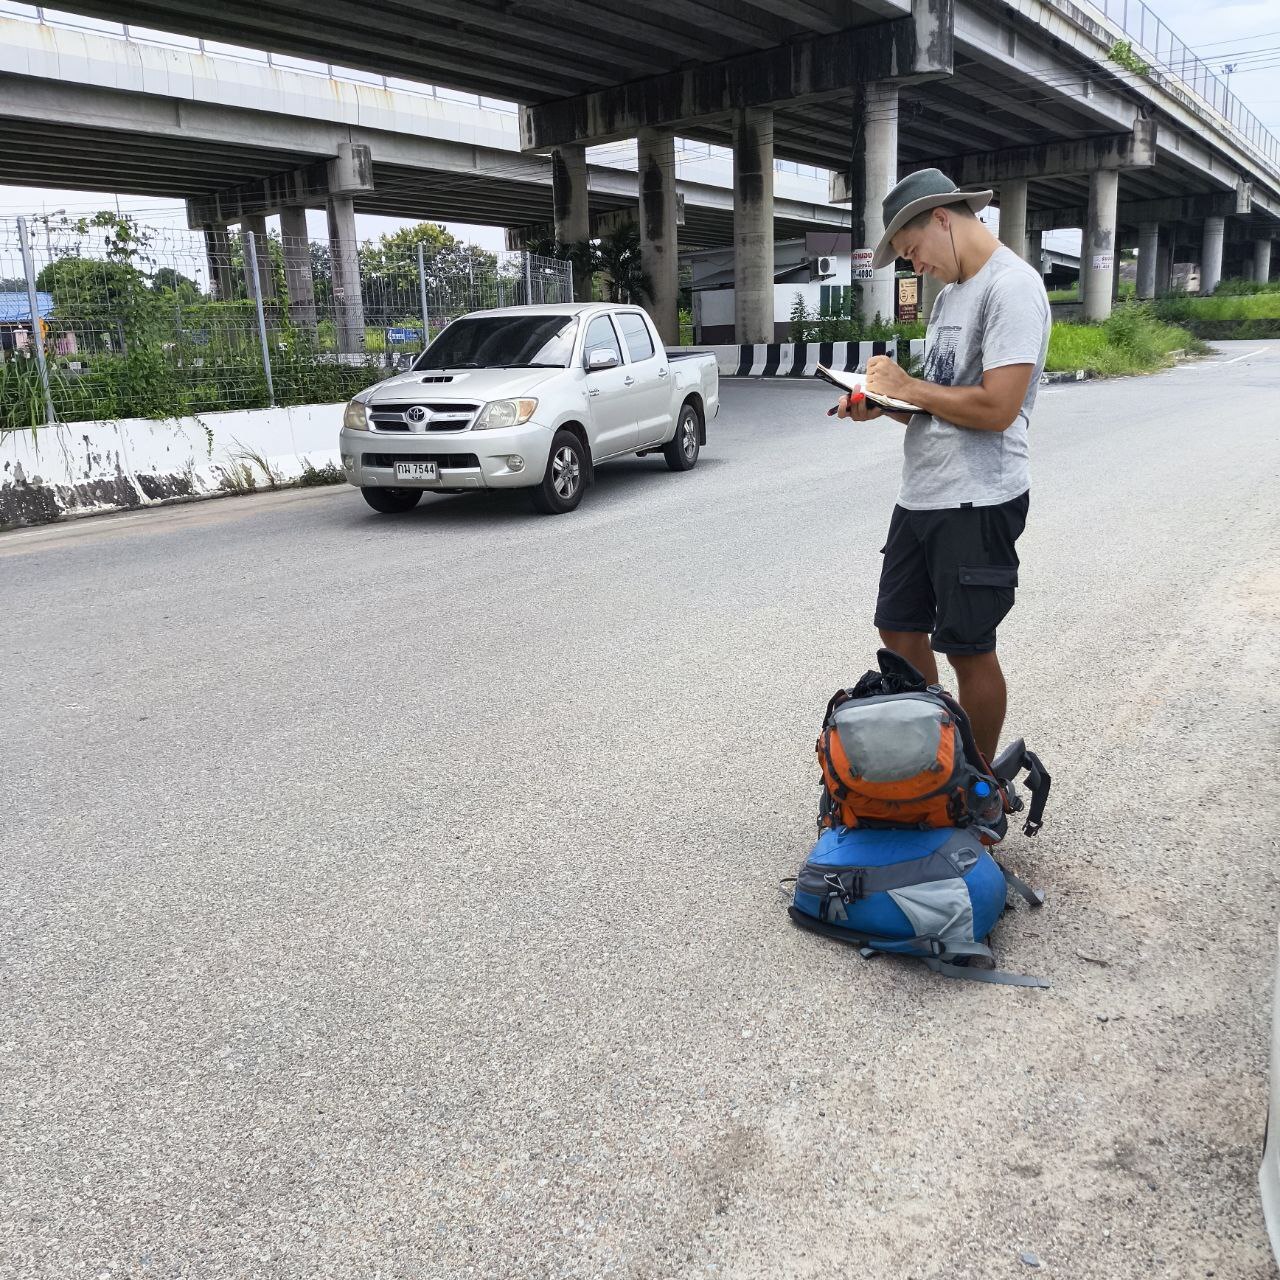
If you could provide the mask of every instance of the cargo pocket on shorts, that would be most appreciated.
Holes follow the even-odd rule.
[[[982,652],[995,647],[996,630],[1013,607],[1018,579],[1017,565],[960,566],[957,570],[958,587],[947,610],[946,624],[935,637],[935,646],[946,652]]]

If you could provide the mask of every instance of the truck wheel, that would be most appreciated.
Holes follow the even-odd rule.
[[[583,493],[587,467],[583,444],[571,430],[561,430],[554,436],[543,481],[532,493],[534,508],[545,514],[563,514],[574,510],[580,503]]]
[[[368,505],[376,511],[388,514],[408,512],[419,503],[423,490],[413,489],[382,487],[361,487],[361,493]]]
[[[681,409],[676,432],[673,438],[663,449],[663,454],[669,468],[674,471],[689,471],[696,465],[700,451],[699,439],[700,425],[700,417],[697,407],[691,403],[685,403]]]

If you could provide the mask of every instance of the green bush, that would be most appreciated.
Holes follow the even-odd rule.
[[[1264,282],[1232,278],[1220,281],[1214,292],[1214,297],[1233,296],[1246,296],[1267,293],[1280,293],[1280,280]]]
[[[1208,297],[1183,294],[1171,294],[1160,297],[1150,305],[1153,314],[1162,321],[1183,326],[1202,339],[1219,340],[1271,339],[1280,337],[1280,290],[1268,290],[1264,292],[1244,293],[1220,292]]]
[[[1176,350],[1202,350],[1202,345],[1185,329],[1158,321],[1146,306],[1126,305],[1116,309],[1104,324],[1054,324],[1051,334],[1045,370],[1072,372],[1081,368],[1103,376],[1115,376],[1145,372],[1166,366]]]

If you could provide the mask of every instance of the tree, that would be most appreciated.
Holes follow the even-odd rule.
[[[229,259],[234,299],[249,298],[246,279],[248,255],[245,247],[246,232],[230,238]],[[278,234],[271,231],[266,239],[266,268],[274,285],[275,297],[280,298],[285,297],[285,275],[282,243]],[[263,248],[260,242],[255,247],[259,261],[259,271],[263,270]]]
[[[196,282],[172,268],[163,266],[154,273],[151,284],[152,291],[158,294],[167,295],[166,300],[176,302],[183,305],[195,303],[203,299]]]
[[[460,242],[439,224],[424,222],[385,235],[359,248],[361,276],[366,312],[371,317],[391,318],[417,314],[421,305],[417,255],[419,243],[423,245],[424,269],[430,307],[447,310],[456,298],[465,301],[471,298],[476,277],[493,277],[497,268],[496,256],[474,245]]]
[[[37,276],[37,289],[53,295],[55,320],[84,334],[105,335],[109,345],[124,345],[152,338],[163,303],[152,290],[142,268],[153,262],[147,254],[152,234],[131,216],[104,209],[91,217],[62,221],[65,228],[84,238],[100,230],[106,259],[63,256],[46,265]]]
[[[54,296],[54,319],[83,332],[108,335],[112,342],[142,339],[148,335],[159,315],[160,299],[151,290],[145,277],[136,267],[124,262],[62,257],[44,267],[37,278],[37,288]]]
[[[630,223],[604,236],[596,244],[597,271],[607,277],[605,301],[615,302],[642,303],[652,300],[654,291],[651,279],[642,267],[639,232],[636,224]]]
[[[317,306],[323,311],[331,307],[333,301],[332,284],[332,270],[331,253],[328,244],[310,240],[308,247],[310,258],[314,295]]]

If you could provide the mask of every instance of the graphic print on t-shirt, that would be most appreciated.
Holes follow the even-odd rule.
[[[939,385],[952,386],[955,371],[956,349],[962,330],[962,326],[939,326],[930,336],[930,344],[922,376],[923,380]]]

